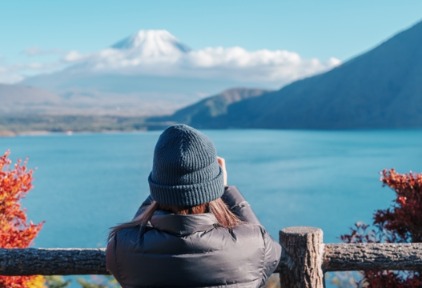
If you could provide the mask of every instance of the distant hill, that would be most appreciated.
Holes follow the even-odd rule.
[[[187,115],[185,109],[176,112],[173,116],[173,120],[179,120],[202,127],[217,128],[237,127],[242,128],[322,129],[395,128],[422,128],[422,21],[409,29],[400,33],[373,49],[325,73],[294,82],[277,91],[266,93],[258,97],[253,97],[229,104],[226,108],[228,113],[207,116],[203,119]],[[178,117],[182,112],[183,118]]]
[[[147,122],[152,123],[158,123],[162,122],[169,123],[187,123],[198,128],[216,128],[223,127],[227,125],[225,122],[228,111],[228,107],[233,104],[243,100],[261,96],[262,95],[269,92],[268,90],[245,88],[234,88],[223,91],[219,94],[211,96],[192,105],[186,107],[175,112],[173,115],[161,117],[152,117],[147,119]]]
[[[40,113],[51,112],[50,109],[59,103],[61,99],[57,94],[51,92],[44,89],[38,88],[22,85],[14,85],[0,84],[0,113],[4,115],[5,114],[16,113]]]
[[[198,79],[186,77],[171,77],[148,75],[127,75],[116,73],[107,73],[95,74],[82,72],[74,74],[67,69],[50,75],[41,75],[26,79],[23,84],[52,91],[68,103],[69,111],[65,114],[88,114],[127,115],[139,116],[152,115],[166,115],[195,102],[210,94],[203,94],[209,91],[221,91],[234,84],[233,82],[213,79]]]

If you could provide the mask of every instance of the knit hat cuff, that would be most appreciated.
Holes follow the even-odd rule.
[[[148,179],[152,198],[159,203],[165,205],[174,205],[184,207],[190,207],[209,202],[219,198],[224,194],[224,179],[222,170],[220,167],[220,173],[213,179],[211,181],[187,185],[162,185],[152,182],[151,173]]]

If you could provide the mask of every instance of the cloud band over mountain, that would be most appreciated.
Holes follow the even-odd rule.
[[[141,30],[133,35],[120,41],[108,48],[93,53],[87,54],[76,51],[67,52],[58,60],[54,63],[33,61],[39,53],[31,55],[31,63],[24,65],[10,65],[0,62],[0,83],[8,83],[20,81],[28,74],[32,75],[43,72],[50,72],[57,67],[63,67],[76,73],[80,71],[96,73],[112,73],[195,77],[204,79],[211,78],[220,78],[231,79],[247,83],[252,82],[267,87],[276,88],[298,79],[328,70],[340,64],[340,60],[333,58],[323,61],[319,59],[304,59],[297,53],[284,50],[273,50],[263,49],[255,51],[249,51],[241,47],[211,47],[195,50],[180,42],[166,30]]]

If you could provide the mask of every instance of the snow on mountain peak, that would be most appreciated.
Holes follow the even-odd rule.
[[[127,75],[143,75],[189,77],[205,79],[215,77],[223,79],[228,78],[241,82],[250,83],[250,81],[281,84],[291,82],[296,79],[329,69],[338,65],[340,61],[331,58],[327,64],[316,59],[303,59],[296,53],[284,50],[271,50],[263,49],[255,51],[248,51],[241,47],[209,47],[197,50],[191,50],[166,30],[142,30],[118,42],[112,46],[86,56],[71,52],[66,59],[75,63],[66,70],[74,74],[91,72],[95,74],[111,74],[115,73]]]
[[[141,30],[136,33],[118,42],[112,46],[113,49],[124,50],[136,50],[137,55],[148,57],[152,57],[169,56],[183,54],[190,51],[189,47],[177,40],[178,39],[166,30]]]

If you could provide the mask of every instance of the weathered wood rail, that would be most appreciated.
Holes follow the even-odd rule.
[[[283,247],[283,252],[279,266],[276,272],[280,274],[281,287],[290,287],[317,288],[324,287],[324,273],[331,271],[394,270],[422,270],[422,243],[398,244],[324,244],[322,229],[307,227],[292,227],[280,230],[280,242]],[[29,248],[25,249],[0,249],[0,275],[72,275],[95,274],[108,274],[105,265],[105,249],[101,248],[93,249],[75,249],[71,248],[63,249],[44,249]]]

